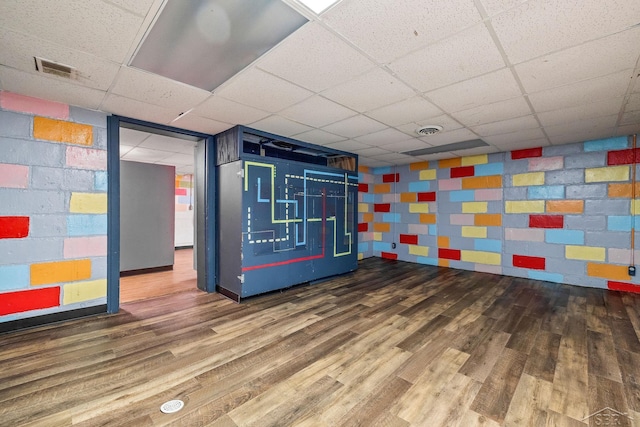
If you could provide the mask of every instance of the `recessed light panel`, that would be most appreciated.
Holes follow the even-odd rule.
[[[160,75],[206,90],[211,91],[250,64],[308,21],[306,18],[280,0],[191,0],[187,2],[180,0],[168,0],[156,22],[149,31],[130,65]]]

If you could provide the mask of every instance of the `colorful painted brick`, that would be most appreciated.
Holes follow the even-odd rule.
[[[608,281],[607,284],[608,289],[616,291],[629,292],[636,293],[640,293],[640,285],[629,283],[620,282],[614,281]]]
[[[1,294],[0,303],[0,316],[26,312],[30,311],[55,307],[60,306],[60,287],[49,287],[47,288],[35,289],[5,293]]]
[[[396,260],[398,259],[398,255],[394,253],[385,252],[381,252],[381,258],[385,259]]]
[[[438,257],[440,258],[452,260],[458,260],[458,262],[461,258],[461,251],[459,250],[444,248],[439,248],[438,251]]]
[[[584,200],[550,200],[546,202],[546,211],[549,213],[576,214],[582,214],[584,211]]]
[[[544,213],[545,209],[545,200],[533,200],[531,201],[505,201],[505,213]]]
[[[618,265],[588,262],[587,265],[587,275],[593,277],[599,277],[611,280],[632,280],[628,273],[628,267],[625,265]]]
[[[384,184],[385,183],[394,183],[399,182],[400,178],[400,174],[398,173],[393,173],[389,174],[385,174],[382,176]]]
[[[488,203],[486,202],[466,202],[462,203],[462,212],[465,213],[486,213],[488,209]]]
[[[382,223],[378,222],[373,224],[373,228],[375,232],[384,233],[382,232],[386,233],[390,232],[391,228],[389,223]]]
[[[389,184],[377,184],[375,185],[374,186],[374,193],[378,194],[385,193],[390,193],[391,191],[391,185]]]
[[[488,163],[488,155],[486,154],[482,154],[480,155],[471,156],[463,157],[461,159],[461,164],[462,166],[466,166],[479,165]]]
[[[610,166],[612,167],[595,168],[585,169],[585,182],[590,183],[598,182],[619,181],[628,181],[630,177],[630,166]]]
[[[4,164],[0,163],[0,187],[9,188],[19,188],[26,189],[29,184],[29,166],[10,164]]]
[[[409,170],[412,171],[428,169],[429,167],[429,163],[428,161],[425,161],[421,162],[415,162],[410,164],[409,166]]]
[[[538,147],[536,148],[524,149],[511,151],[511,159],[514,160],[530,158],[535,157],[542,157],[542,147]]]
[[[0,91],[0,107],[7,110],[25,113],[33,115],[43,116],[61,119],[69,119],[69,106],[65,104],[17,94],[5,91]]]
[[[414,245],[418,245],[418,235],[400,234],[399,239],[400,243],[405,244]]]
[[[462,189],[476,189],[497,188],[501,188],[503,184],[502,181],[502,176],[498,175],[496,176],[482,176],[476,177],[462,178]]]
[[[609,151],[607,154],[607,164],[610,166],[623,165],[627,165],[636,163],[640,162],[640,148],[630,149],[614,151]]]
[[[417,194],[417,201],[420,202],[435,202],[436,200],[436,192],[422,192]]]
[[[358,232],[367,232],[369,229],[369,224],[367,223],[358,223]]]
[[[374,212],[390,212],[391,210],[391,205],[388,203],[380,204],[376,203],[375,205],[374,203]]]
[[[419,179],[422,180],[435,180],[436,178],[436,170],[434,169],[430,169],[428,170],[424,170],[420,171],[419,175]]]
[[[479,226],[502,226],[502,214],[474,214],[474,225]]]
[[[424,257],[428,257],[429,251],[429,247],[424,246],[410,245],[408,249],[410,255],[420,256]]]
[[[436,215],[434,214],[423,213],[419,215],[419,220],[421,224],[436,224]]]
[[[90,281],[78,282],[63,285],[63,304],[73,304],[107,297],[107,280],[103,279]]]
[[[429,207],[428,203],[412,203],[410,204],[409,205],[409,212],[412,213],[429,213]]]
[[[461,166],[462,162],[461,163],[461,158],[450,158],[452,159],[447,159],[439,160],[438,162],[438,166],[440,169],[457,167]]]
[[[95,170],[107,170],[107,152],[104,150],[99,150],[73,146],[68,146],[66,149],[66,166],[73,168]]]
[[[474,176],[475,172],[475,170],[473,166],[464,166],[460,167],[455,167],[450,169],[450,178],[455,178],[470,177]]]
[[[93,126],[82,124],[36,116],[33,125],[33,134],[34,138],[43,140],[87,146],[93,145]]]
[[[461,250],[461,260],[466,262],[470,262],[482,264],[495,265],[501,265],[502,259],[501,254],[492,252],[488,252],[467,250]]]
[[[512,176],[512,186],[526,186],[545,185],[545,176],[544,172],[532,172],[530,173],[516,174]]]
[[[400,194],[400,201],[403,203],[408,203],[417,202],[418,198],[417,199],[417,194],[413,192],[404,192]]]
[[[549,228],[560,229],[564,227],[564,217],[560,215],[529,215],[529,228]]]
[[[546,262],[545,258],[541,257],[528,256],[522,255],[515,255],[515,253],[512,257],[512,263],[514,267],[525,268],[540,270],[546,270]]]
[[[359,183],[358,186],[358,191],[361,192],[365,192],[365,193],[369,191],[369,185],[364,183]]]
[[[0,239],[9,239],[24,238],[29,235],[30,218],[26,216],[0,216]]]
[[[473,238],[487,238],[487,227],[465,226],[461,226],[461,233],[462,237]]]
[[[565,248],[565,257],[568,259],[572,259],[590,261],[605,261],[606,253],[606,249],[602,247],[578,246],[567,245]]]
[[[71,194],[69,211],[73,213],[94,214],[107,214],[107,193],[74,193]]]
[[[91,276],[91,260],[86,259],[80,260],[52,262],[30,264],[30,280],[32,286],[75,281],[89,279]]]

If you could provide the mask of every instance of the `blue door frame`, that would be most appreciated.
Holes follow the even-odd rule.
[[[204,207],[205,223],[204,227],[205,239],[204,248],[198,247],[198,251],[205,250],[204,282],[207,292],[215,292],[217,274],[216,255],[217,212],[216,181],[216,153],[213,136],[149,122],[114,115],[107,117],[108,155],[107,165],[108,177],[108,250],[107,261],[108,265],[107,278],[107,313],[115,313],[119,312],[120,296],[119,282],[120,276],[120,181],[119,130],[122,124],[132,128],[139,127],[143,130],[176,137],[184,136],[205,141],[204,175],[205,187],[205,202]],[[199,269],[198,275],[203,270]]]

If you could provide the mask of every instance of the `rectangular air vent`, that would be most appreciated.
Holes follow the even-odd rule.
[[[402,153],[403,154],[414,156],[421,156],[430,154],[434,154],[444,152],[448,152],[467,149],[475,148],[480,147],[487,146],[490,145],[480,139],[473,139],[475,140],[470,140],[433,147],[409,151]]]
[[[66,65],[54,62],[43,58],[38,57],[34,57],[36,65],[36,70],[41,73],[50,74],[60,77],[70,79],[77,79],[78,75],[77,69],[73,67]]]

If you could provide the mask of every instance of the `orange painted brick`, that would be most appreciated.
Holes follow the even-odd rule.
[[[630,280],[630,276],[628,274],[628,267],[623,265],[618,265],[604,264],[589,262],[587,264],[587,272],[588,276],[597,277],[613,280]]]
[[[389,223],[374,223],[373,226],[375,232],[390,232],[390,230],[391,228]]]
[[[400,201],[404,203],[410,203],[417,202],[417,193],[411,193],[407,192],[405,193],[401,193],[400,197]]]
[[[420,214],[420,223],[427,224],[436,224],[436,215],[434,214],[430,214],[426,213],[428,214]]]
[[[363,222],[370,223],[374,221],[374,214],[372,213],[364,213],[363,216]]]
[[[583,213],[584,209],[584,200],[550,200],[546,202],[546,212],[551,213]]]
[[[448,236],[438,236],[437,241],[437,246],[440,248],[449,248],[450,244],[450,240]]]
[[[360,165],[358,167],[358,171],[364,173],[369,173],[370,171],[369,167],[368,166]]]
[[[409,167],[411,171],[428,169],[429,167],[429,162],[427,161],[422,161],[424,162],[419,162],[411,163],[409,166]]]
[[[91,278],[91,260],[86,259],[81,260],[63,261],[31,264],[30,269],[31,285],[41,285],[82,280]]]
[[[51,119],[42,117],[34,117],[33,131],[35,139],[41,139],[50,141],[61,142],[86,146],[93,146],[93,127],[88,125]]]
[[[438,163],[439,168],[448,168],[457,167],[461,166],[461,158],[451,158],[453,159],[449,159],[439,160]]]
[[[632,198],[632,185],[630,184],[612,183],[608,185],[608,196],[611,198]],[[636,183],[635,191],[636,197],[640,197],[640,183]]]
[[[450,265],[450,263],[448,259],[439,259],[438,262],[438,266],[443,267],[449,267]]]
[[[390,193],[391,191],[391,185],[389,184],[376,184],[378,185],[374,185],[374,193]]]
[[[502,188],[502,176],[498,175],[490,176],[472,177],[462,178],[462,189],[473,189],[496,188]]]
[[[474,226],[502,226],[502,214],[474,214]]]

